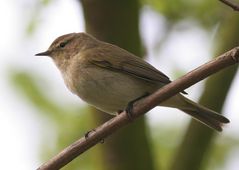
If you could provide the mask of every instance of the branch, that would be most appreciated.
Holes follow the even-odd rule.
[[[90,132],[87,138],[83,137],[78,140],[63,150],[58,154],[47,162],[40,166],[37,170],[51,170],[60,169],[78,156],[98,143],[124,126],[130,123],[135,119],[140,116],[141,116],[156,106],[161,102],[171,97],[187,88],[201,80],[225,68],[238,62],[239,58],[239,47],[236,47],[231,50],[225,53],[211,61],[207,63],[188,73],[182,77],[166,85],[151,95],[136,103],[134,105],[132,112],[132,120],[129,120],[125,111],[96,128],[94,131]]]
[[[233,10],[238,11],[239,11],[239,6],[234,3],[231,2],[227,0],[218,0],[232,8]]]

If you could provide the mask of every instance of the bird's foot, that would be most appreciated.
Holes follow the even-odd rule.
[[[143,95],[129,102],[125,110],[127,114],[128,119],[131,121],[133,120],[132,117],[133,107],[134,103],[142,99],[143,98],[144,98],[150,94],[148,92]]]

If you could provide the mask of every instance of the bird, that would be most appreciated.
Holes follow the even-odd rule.
[[[79,32],[81,33],[71,33],[63,35],[55,39],[46,51],[36,54],[36,56],[47,56],[53,59],[54,62],[61,73],[65,83],[69,90],[87,103],[104,112],[115,115],[121,111],[127,109],[129,105],[145,96],[149,95],[171,82],[168,76],[154,67],[150,64],[139,57],[115,45],[105,42],[99,40],[87,33]],[[223,125],[230,122],[226,117],[187,98],[181,92],[166,100],[157,105],[162,106],[176,108],[186,113],[202,123],[215,130],[221,132]]]

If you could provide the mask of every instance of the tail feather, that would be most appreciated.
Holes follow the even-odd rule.
[[[198,120],[209,127],[216,130],[221,132],[222,131],[222,127],[224,123],[229,123],[229,120],[223,116],[216,113],[210,112],[206,111],[208,112],[203,111],[202,113],[202,111],[198,112],[200,111],[187,110],[183,109],[181,110],[188,114],[192,116],[194,118]]]
[[[218,131],[222,131],[222,127],[225,123],[229,123],[230,122],[227,118],[222,115],[221,115],[214,111],[207,108],[192,101],[186,98],[184,99],[187,99],[183,101],[186,101],[188,103],[188,107],[187,108],[179,109],[190,115],[196,119],[203,123],[209,127]]]
[[[194,118],[201,122],[209,127],[218,131],[222,131],[222,128],[223,124],[231,122],[228,119],[222,115],[218,114],[218,113],[203,106],[194,102],[180,94],[178,94],[173,97],[159,104],[162,106],[177,108],[192,116]]]

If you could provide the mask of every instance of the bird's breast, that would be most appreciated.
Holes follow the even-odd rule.
[[[103,111],[110,113],[116,112],[119,110],[124,110],[129,102],[145,94],[146,93],[150,93],[156,89],[157,87],[150,84],[142,80],[120,72],[116,72],[106,69],[98,67],[88,67],[84,68],[80,68],[77,73],[74,73],[77,78],[72,81],[68,80],[68,84],[73,92],[77,94],[81,99]]]

